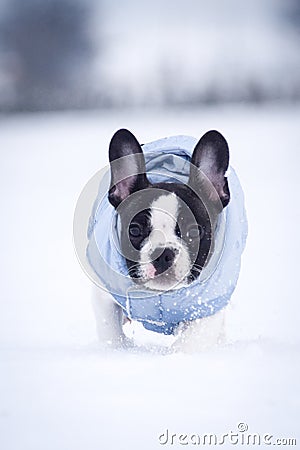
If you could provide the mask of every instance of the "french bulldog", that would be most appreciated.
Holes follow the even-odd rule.
[[[125,129],[121,129],[114,134],[109,145],[110,183],[107,199],[118,219],[118,237],[123,261],[127,271],[127,276],[139,290],[143,290],[154,298],[168,294],[168,303],[174,294],[176,298],[168,309],[170,314],[177,312],[172,310],[192,296],[194,304],[185,308],[182,316],[173,328],[158,327],[153,330],[169,334],[171,329],[176,338],[171,348],[189,352],[211,347],[219,343],[224,337],[224,310],[234,289],[229,289],[226,301],[218,302],[214,297],[212,306],[204,295],[203,284],[209,279],[211,292],[221,283],[224,270],[220,268],[216,276],[216,268],[220,264],[220,256],[216,259],[215,254],[225,252],[216,241],[220,232],[220,221],[231,200],[230,188],[226,174],[229,166],[229,149],[225,138],[217,131],[212,130],[204,134],[194,147],[188,162],[189,170],[185,182],[173,180],[153,181],[147,171],[143,147],[132,133]],[[123,330],[124,320],[132,318],[124,305],[120,304],[110,292],[95,288],[93,303],[96,315],[98,335],[101,341],[112,346],[126,345],[128,341]],[[230,286],[231,281],[227,275],[226,283]],[[208,307],[200,313],[197,308]],[[200,277],[206,272],[206,276],[202,282]],[[202,287],[200,292],[197,283]]]

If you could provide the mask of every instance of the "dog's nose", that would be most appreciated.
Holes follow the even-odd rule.
[[[157,274],[160,274],[167,270],[167,269],[171,267],[175,258],[175,251],[170,248],[157,248],[153,254],[152,256],[153,258],[152,264],[154,265]],[[158,255],[157,257],[155,256]]]

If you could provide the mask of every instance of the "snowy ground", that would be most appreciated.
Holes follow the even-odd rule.
[[[0,232],[1,264],[0,335],[0,449],[7,450],[75,450],[182,448],[178,437],[180,433],[196,434],[237,432],[237,423],[248,423],[248,433],[268,433],[276,438],[299,438],[299,356],[300,334],[299,330],[298,255],[300,250],[298,233],[300,216],[298,204],[299,174],[300,108],[274,108],[242,108],[155,112],[81,113],[17,116],[0,119],[1,178],[1,213]],[[227,137],[231,150],[231,162],[237,171],[245,191],[249,225],[249,236],[239,283],[232,300],[227,325],[228,345],[196,355],[166,354],[164,342],[156,335],[138,335],[138,342],[145,342],[129,351],[101,351],[97,343],[90,300],[90,282],[77,263],[72,244],[72,219],[77,198],[86,182],[107,160],[107,146],[112,133],[120,127],[129,127],[143,143],[172,134],[188,134],[199,136],[212,127],[218,129]],[[167,431],[178,436],[165,445],[159,444],[158,436]],[[230,443],[218,447],[231,448]],[[240,442],[235,448],[245,447]]]

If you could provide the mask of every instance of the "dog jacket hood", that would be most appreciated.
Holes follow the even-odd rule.
[[[127,317],[141,322],[146,329],[166,334],[172,334],[180,323],[206,317],[214,314],[225,307],[228,303],[237,283],[240,269],[241,257],[245,244],[247,235],[247,221],[244,206],[244,195],[237,176],[231,166],[227,174],[231,198],[229,203],[220,215],[216,235],[216,244],[219,248],[219,258],[212,257],[207,266],[203,269],[199,278],[187,286],[163,292],[146,289],[133,282],[129,275],[125,259],[121,254],[119,238],[120,224],[119,218],[113,206],[109,203],[107,194],[110,184],[110,172],[109,166],[100,183],[98,194],[89,223],[88,234],[87,258],[101,285],[112,294],[115,300],[122,308]],[[165,181],[186,183],[189,175],[191,155],[197,143],[197,139],[186,136],[174,136],[143,145],[143,151],[146,163],[147,176],[152,183]]]

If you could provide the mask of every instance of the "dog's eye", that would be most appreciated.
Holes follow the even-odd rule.
[[[204,235],[204,228],[200,225],[191,225],[188,230],[187,234],[190,239],[195,239],[197,238],[202,239]]]
[[[130,224],[129,228],[129,232],[130,236],[135,237],[140,237],[142,234],[142,228],[139,224],[135,223],[131,224]]]

